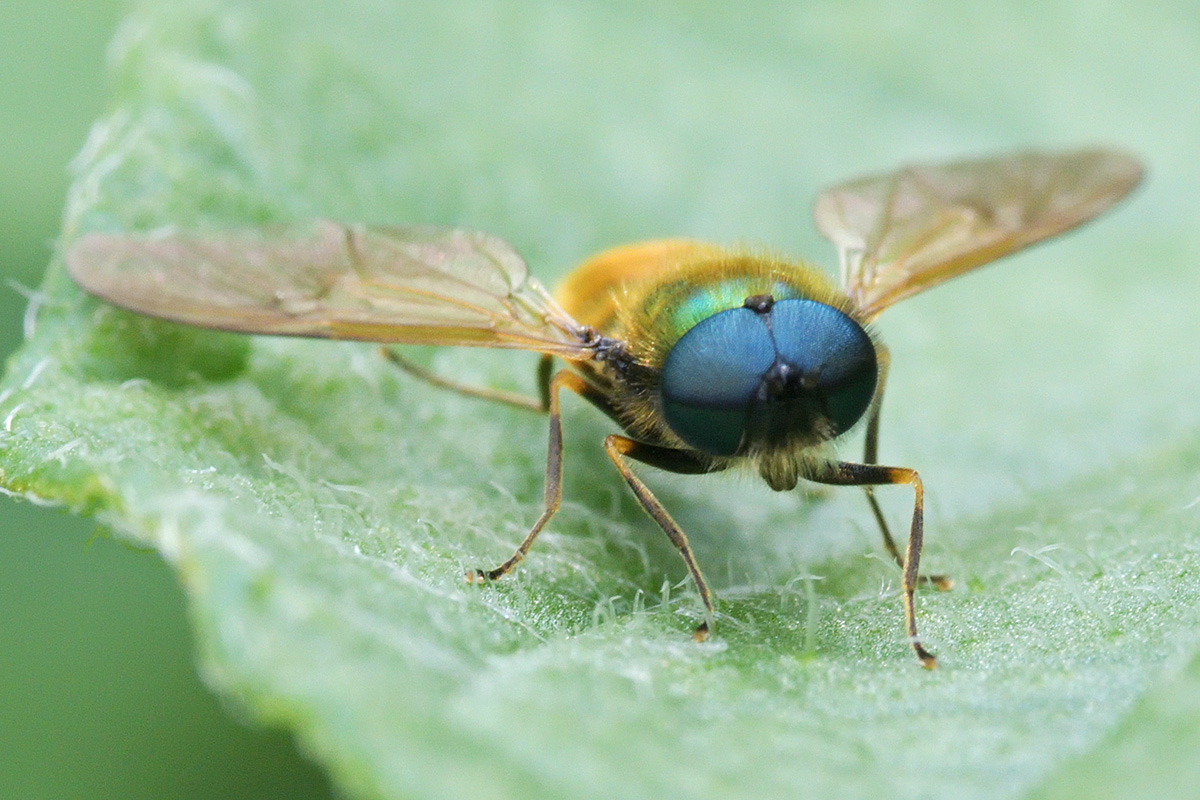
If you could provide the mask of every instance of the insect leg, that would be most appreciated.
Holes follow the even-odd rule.
[[[443,377],[428,369],[410,361],[388,347],[381,347],[379,352],[393,364],[409,374],[435,386],[469,396],[502,403],[523,409],[546,413],[549,409],[549,377],[552,360],[551,356],[543,356],[539,364],[538,376],[539,386],[539,398],[532,398],[519,393],[483,387],[475,387],[456,382]]]
[[[849,462],[833,462],[805,476],[808,480],[829,485],[847,485],[866,486],[908,484],[913,487],[915,496],[910,534],[902,563],[903,572],[903,599],[907,634],[917,656],[926,668],[931,669],[937,666],[936,657],[921,645],[916,627],[914,594],[919,575],[919,563],[923,542],[923,485],[916,471],[908,468],[890,467],[873,464],[857,464]]]
[[[686,452],[646,444],[618,435],[608,435],[605,440],[605,449],[643,508],[661,528],[679,551],[693,579],[705,608],[706,618],[695,630],[693,637],[696,641],[704,641],[709,635],[709,624],[715,614],[713,596],[696,560],[686,535],[644,483],[638,478],[624,459],[631,458],[675,472],[700,473],[709,471],[708,463]]]
[[[868,412],[868,421],[865,438],[864,462],[867,466],[878,464],[877,455],[881,405],[890,363],[890,354],[883,345],[877,345],[877,356],[879,367],[879,377],[875,394]],[[865,485],[864,490],[873,515],[880,529],[885,548],[901,569],[905,568],[906,560],[901,554],[892,536],[888,525],[874,493],[873,486]],[[918,580],[922,583],[931,583],[940,590],[947,590],[953,587],[953,579],[944,575],[919,575]]]
[[[548,449],[544,489],[544,510],[511,557],[494,569],[488,570],[474,570],[468,573],[468,581],[496,580],[511,571],[514,566],[522,560],[544,527],[559,508],[561,503],[562,455],[562,433],[559,396],[559,388],[566,387],[588,399],[597,393],[584,379],[574,373],[563,370],[556,374],[547,384],[548,410],[550,418]]]

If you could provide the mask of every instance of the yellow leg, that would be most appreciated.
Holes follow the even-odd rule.
[[[471,386],[447,379],[424,367],[417,365],[387,347],[381,347],[380,352],[393,364],[402,370],[432,385],[469,396],[513,406],[518,408],[545,413],[548,409],[548,401],[543,388],[542,397],[536,399],[518,393],[495,389]],[[551,363],[551,358],[545,355],[539,367],[539,384],[544,386]]]
[[[564,370],[556,374],[549,382],[548,400],[550,420],[547,461],[544,488],[544,510],[512,556],[493,570],[472,570],[467,577],[468,581],[495,580],[506,574],[523,559],[544,527],[558,510],[561,504],[562,454],[563,445],[559,396],[559,389],[565,387],[585,397],[591,393],[591,387],[578,375]]]
[[[879,364],[879,381],[869,412],[864,451],[864,465],[874,465],[878,464],[877,455],[881,404],[890,364],[890,354],[880,345],[877,355]],[[907,561],[901,554],[890,532],[889,527],[876,498],[871,485],[865,485],[864,488],[869,505],[881,532],[885,549],[903,570]],[[953,587],[953,578],[943,575],[920,575],[917,580],[923,584],[932,584],[940,590],[947,590]]]
[[[905,484],[912,485],[914,492],[914,508],[909,538],[904,556],[900,563],[903,569],[903,603],[907,634],[914,651],[924,667],[931,670],[937,666],[937,658],[921,644],[916,624],[915,601],[915,590],[919,582],[919,562],[923,546],[923,485],[916,471],[908,468],[888,467],[871,464],[858,464],[847,462],[834,462],[806,478],[816,482],[833,485],[850,485],[867,486]]]
[[[646,445],[620,435],[609,435],[605,440],[605,448],[609,456],[644,509],[660,527],[679,551],[693,579],[705,608],[706,618],[695,630],[693,637],[698,642],[707,639],[715,611],[712,594],[695,558],[686,535],[644,483],[636,475],[625,461],[625,457],[638,457],[638,451]]]

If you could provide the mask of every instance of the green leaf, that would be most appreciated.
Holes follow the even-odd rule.
[[[1100,796],[1105,786],[1073,778],[1119,753],[1132,772],[1191,767],[1139,754],[1172,708],[1193,706],[1200,600],[1200,372],[1195,342],[1198,97],[1178,76],[1200,74],[1200,53],[1169,7],[1113,6],[1077,19],[1073,5],[975,9],[932,3],[899,12],[851,2],[834,6],[496,2],[392,4],[266,1],[250,7],[209,2],[150,5],[129,17],[112,48],[113,101],[76,163],[62,243],[87,230],[252,223],[312,216],[470,226],[512,240],[547,281],[604,246],[657,235],[750,241],[830,259],[804,216],[819,186],[914,159],[1107,140],[1145,155],[1153,178],[1139,198],[1089,229],[889,311],[878,327],[894,359],[881,456],[920,469],[928,492],[927,569],[956,577],[955,590],[919,596],[920,625],[943,668],[922,672],[903,638],[896,568],[881,557],[869,513],[855,491],[778,496],[749,480],[643,475],[687,531],[722,601],[715,636],[703,646],[689,640],[699,603],[675,552],[627,494],[598,443],[612,426],[582,403],[567,402],[565,505],[516,574],[483,588],[463,582],[465,570],[502,561],[541,511],[545,419],[435,390],[389,368],[368,345],[241,338],[141,319],[82,296],[54,260],[37,301],[36,333],[12,359],[0,393],[0,477],[8,490],[67,504],[167,557],[187,590],[204,676],[212,687],[258,721],[289,726],[350,795],[369,797],[943,797]],[[437,370],[471,383],[533,392],[532,356],[450,350],[430,355]],[[912,495],[881,491],[888,515],[903,530]],[[1196,741],[1200,725],[1174,716],[1184,741]],[[1158,797],[1190,796],[1164,779]]]

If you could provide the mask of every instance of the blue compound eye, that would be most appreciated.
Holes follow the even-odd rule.
[[[688,446],[716,456],[732,456],[753,446],[770,447],[788,442],[813,443],[830,439],[851,428],[869,408],[878,378],[874,344],[860,324],[833,307],[810,300],[792,299],[776,302],[766,295],[747,298],[747,307],[722,311],[704,320],[683,335],[667,355],[661,375],[662,409],[667,424]]]
[[[809,392],[824,416],[832,423],[834,436],[853,427],[867,410],[873,397],[877,380],[877,363],[874,345],[861,325],[845,314],[830,306],[807,300],[784,300],[774,304],[770,316],[775,345],[781,360],[798,369],[805,378],[801,382],[809,385]]]
[[[720,312],[698,323],[681,338],[667,355],[661,375],[661,390],[665,420],[672,430],[691,447],[713,455],[734,455],[741,446],[746,428],[748,409],[758,394],[764,373],[774,364],[776,353],[770,330],[761,315],[747,308],[737,308]]]

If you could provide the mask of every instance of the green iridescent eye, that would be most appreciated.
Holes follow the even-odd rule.
[[[663,413],[669,427],[690,446],[713,455],[730,456],[739,450],[745,437],[748,415],[762,384],[762,377],[776,359],[776,353],[770,332],[760,315],[747,308],[737,308],[721,312],[702,321],[685,334],[668,353],[662,372],[661,385]]]
[[[831,433],[835,436],[853,427],[867,410],[874,394],[877,380],[877,365],[875,348],[865,330],[852,318],[830,306],[803,300],[786,300],[775,304],[770,316],[773,333],[780,360],[795,367],[802,376],[797,382],[802,386],[808,381],[811,387],[799,389],[812,397],[820,412],[832,426]]]
[[[795,439],[808,442],[833,437],[851,428],[869,408],[878,376],[874,345],[862,327],[849,316],[830,306],[812,300],[792,299],[775,302],[766,297],[754,310],[746,307],[721,311],[691,328],[668,353],[661,373],[662,412],[669,427],[690,446],[712,455],[731,456],[755,446],[767,446]]]

